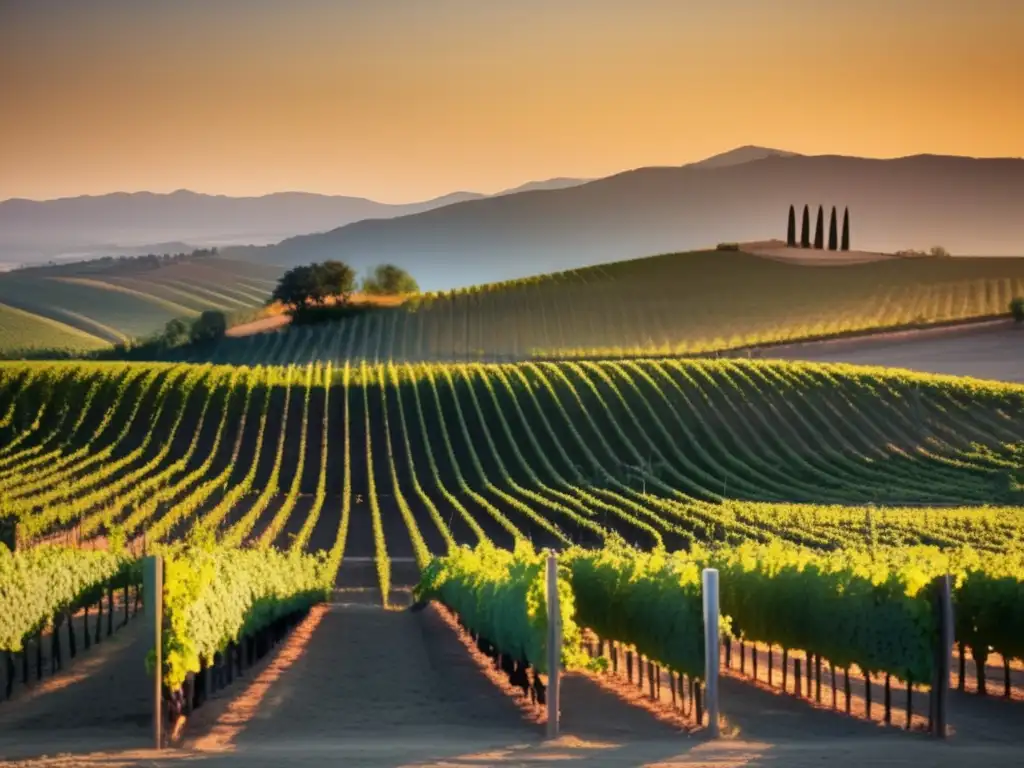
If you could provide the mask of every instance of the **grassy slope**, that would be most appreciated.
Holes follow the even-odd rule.
[[[900,259],[835,267],[793,265],[742,253],[713,251],[663,255],[451,293],[426,295],[419,301],[345,322],[353,327],[326,326],[315,332],[319,359],[359,359],[364,357],[399,360],[500,360],[532,357],[591,357],[697,353],[848,332],[1007,314],[1011,297],[1024,295],[1024,258]],[[287,352],[300,349],[300,344],[266,344],[251,339],[228,339],[213,355],[218,362],[291,362]]]
[[[63,323],[49,317],[37,315],[0,303],[0,354],[4,351],[44,349],[62,349],[80,351],[100,348],[105,344],[104,340],[68,323]]]
[[[231,312],[259,307],[268,296],[279,270],[259,265],[252,265],[209,257],[201,262],[179,262],[153,269],[142,269],[130,262],[115,262],[105,265],[65,266],[56,271],[35,270],[0,275],[0,302],[37,316],[72,326],[108,342],[117,342],[129,337],[145,336],[160,329],[170,318],[196,316],[203,310],[216,309]],[[15,339],[0,338],[0,353],[26,347],[36,349],[48,348],[50,343],[46,334],[36,334],[30,343],[20,343]]]

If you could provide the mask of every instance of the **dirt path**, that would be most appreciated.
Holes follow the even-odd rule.
[[[83,750],[142,747],[149,743],[151,682],[143,667],[150,643],[143,621],[132,621],[125,627],[78,657],[61,672],[19,692],[11,701],[0,704],[0,757],[10,758],[59,752],[64,749]]]
[[[784,241],[777,240],[740,243],[739,248],[743,252],[769,259],[798,265],[827,267],[852,265],[899,258],[896,254],[862,251],[834,251],[788,247]]]
[[[275,303],[265,311],[272,313],[253,321],[237,325],[227,330],[225,336],[237,338],[275,330],[291,324],[292,318],[279,303]],[[357,291],[349,296],[348,301],[351,306],[370,305],[377,307],[395,307],[403,303],[407,297],[400,295],[375,296],[363,294]],[[331,305],[336,303],[336,297],[328,297],[326,304]]]
[[[237,325],[230,328],[226,331],[225,336],[233,338],[239,338],[259,333],[269,332],[283,327],[291,323],[291,317],[286,314],[282,313],[268,316],[246,323]]]
[[[433,744],[442,741],[452,745],[436,755],[457,754],[463,743],[495,745],[536,740],[540,727],[524,719],[518,707],[483,676],[451,630],[432,608],[419,613],[381,608],[378,590],[339,590],[333,603],[323,608],[287,642],[279,655],[292,658],[289,664],[271,664],[255,683],[229,691],[231,699],[200,709],[186,731],[186,746],[201,751],[234,751],[247,754],[301,750],[324,740],[361,746],[358,753],[392,749],[394,742]],[[241,716],[240,703],[262,688],[260,703]],[[392,603],[408,602],[400,594],[392,597]]]
[[[1003,720],[1016,703],[991,700],[971,709],[956,738],[946,744],[813,707],[808,701],[770,691],[727,675],[721,684],[727,738],[717,741],[629,703],[627,693],[585,674],[569,674],[563,683],[562,737],[550,743],[543,738],[543,726],[489,676],[444,615],[431,606],[426,611],[383,610],[377,589],[339,589],[333,603],[316,608],[273,654],[199,710],[188,725],[183,746],[158,754],[148,751],[147,680],[141,666],[145,648],[141,624],[127,628],[91,656],[88,670],[74,666],[67,672],[89,672],[56,691],[34,693],[0,716],[0,756],[57,755],[18,764],[38,766],[150,767],[155,766],[318,766],[322,765],[474,767],[488,765],[684,766],[809,768],[827,763],[836,768],[859,766],[1019,766],[1022,744],[1009,726],[1004,740],[985,732],[971,735],[975,724]],[[392,605],[408,604],[408,591],[395,590]]]
[[[907,368],[924,372],[958,375],[1013,382],[1024,382],[1024,329],[1014,327],[1013,321],[995,321],[972,327],[968,326],[885,334],[869,337],[805,343],[764,350],[760,356],[765,358],[847,363]]]
[[[22,768],[285,768],[323,768],[352,765],[362,768],[481,768],[488,766],[535,766],[603,768],[789,768],[925,768],[965,768],[1020,768],[1021,753],[1017,747],[959,747],[916,739],[870,738],[800,741],[740,740],[701,741],[684,737],[633,742],[609,738],[589,741],[567,736],[551,742],[523,739],[492,740],[451,736],[443,730],[428,737],[412,740],[400,735],[343,738],[327,733],[299,744],[284,741],[229,753],[201,754],[186,750],[168,750],[158,754],[148,750],[96,753],[89,755],[57,755],[48,759],[5,764]]]
[[[722,685],[738,686],[743,695],[735,696],[736,710],[729,713],[739,718],[754,703],[750,725],[743,731],[761,733],[767,709],[782,706],[794,712],[807,712],[805,716],[824,721],[822,715],[855,728],[867,727],[864,735],[877,734],[884,721],[884,675],[872,676],[870,722],[868,716],[865,676],[855,666],[849,673],[851,699],[850,710],[857,719],[841,716],[835,717],[835,712],[846,712],[846,699],[843,670],[836,670],[836,689],[831,686],[832,671],[827,659],[821,662],[821,691],[819,703],[814,674],[808,679],[806,655],[801,651],[790,652],[783,672],[783,656],[778,646],[772,650],[770,666],[767,646],[747,644],[741,657],[738,644],[734,644],[731,661]],[[968,660],[965,666],[965,693],[956,691],[957,682],[956,659],[951,677],[950,723],[956,742],[988,743],[1015,742],[1024,749],[1024,735],[1017,726],[1024,712],[1019,690],[1010,689],[1014,700],[1005,700],[998,694],[986,696],[977,695],[974,663]],[[907,690],[904,682],[893,678],[890,683],[891,699],[891,725],[885,732],[894,732],[907,727]],[[923,686],[916,686],[911,699],[913,730],[920,731],[927,729],[929,697]],[[796,665],[801,663],[800,694],[796,695]],[[1012,680],[1021,679],[1022,670],[1015,663]],[[991,666],[989,680],[1003,679],[995,676],[996,667]],[[753,674],[755,649],[758,661],[756,679]],[[1001,693],[1002,687],[997,683],[991,689]]]
[[[727,768],[789,768],[875,766],[1019,766],[1021,745],[960,740],[941,745],[921,735],[882,730],[873,725],[810,707],[807,702],[757,689],[742,680],[722,679],[722,693],[733,736],[714,742],[659,721],[582,675],[569,675],[563,689],[563,736],[554,742],[544,741],[541,727],[486,677],[443,616],[432,608],[418,613],[382,610],[375,590],[340,591],[334,603],[314,610],[262,668],[258,668],[199,710],[189,727],[185,747],[157,754],[144,749],[146,730],[138,729],[135,741],[120,733],[121,750],[87,754],[87,750],[115,747],[77,729],[114,721],[107,702],[92,704],[83,694],[69,711],[50,711],[35,724],[53,728],[66,716],[75,723],[75,754],[22,763],[35,766],[113,768],[202,765],[217,768],[260,766],[476,767],[494,765],[679,766]],[[2,755],[14,757],[5,747],[19,741],[32,717],[26,714],[13,723],[3,723]],[[47,751],[53,756],[71,747],[72,737],[50,740]]]

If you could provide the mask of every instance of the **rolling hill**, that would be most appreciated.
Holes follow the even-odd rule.
[[[889,544],[970,543],[990,552],[1018,546],[1023,509],[982,505],[1019,503],[1022,492],[1007,481],[1023,432],[1018,418],[1024,387],[839,366],[752,361],[626,361],[455,365],[246,367],[121,363],[0,363],[0,395],[5,419],[0,424],[0,515],[22,521],[21,535],[35,540],[74,525],[85,539],[119,526],[132,538],[145,532],[149,543],[180,539],[196,525],[211,531],[220,542],[331,550],[339,535],[346,558],[374,556],[408,558],[486,539],[506,548],[522,537],[539,545],[600,544],[612,530],[645,547],[661,542],[674,548],[697,540],[742,541],[776,537],[826,550],[839,542],[857,548],[871,535]],[[890,509],[873,520],[864,513],[872,502],[896,506],[956,504],[963,509]]]
[[[16,271],[0,274],[0,303],[6,310],[0,336],[0,356],[14,356],[23,351],[46,349],[84,351],[154,333],[173,317],[197,317],[203,310],[218,310],[231,314],[256,310],[266,302],[281,270],[263,265],[239,262],[213,257],[172,260],[151,259],[113,260]]]
[[[886,251],[942,245],[955,254],[1000,256],[1024,254],[1024,159],[984,159],[923,155],[887,160],[834,156],[784,156],[765,149],[766,157],[726,165],[643,168],[568,188],[536,191],[462,202],[426,212],[384,220],[364,220],[328,232],[292,238],[270,246],[225,249],[230,257],[281,265],[305,263],[331,257],[348,261],[358,269],[389,260],[410,270],[427,290],[506,280],[651,254],[708,247],[722,241],[742,241],[785,236],[787,206],[803,204],[850,207],[853,248]]]
[[[43,350],[52,351],[59,350],[74,353],[103,348],[107,343],[106,339],[70,324],[56,320],[52,317],[33,313],[0,303],[0,358]]]
[[[344,321],[318,326],[294,327],[278,333],[224,339],[212,353],[215,361],[244,364],[322,361],[487,361],[697,354],[865,331],[1008,315],[1011,298],[1024,295],[1024,258],[897,258],[832,266],[790,263],[737,251],[707,251],[660,255],[509,282],[423,296],[397,307],[377,309]],[[190,353],[196,361],[212,352],[206,349]],[[826,262],[830,252],[813,250]]]
[[[708,565],[719,571],[725,666],[731,667],[726,711],[787,718],[794,732],[820,732],[821,717],[876,720],[888,745],[922,738],[894,732],[927,724],[929,696],[910,687],[929,676],[939,638],[930,583],[953,576],[956,614],[944,646],[964,649],[954,725],[1007,746],[1019,690],[1023,513],[1020,477],[1024,386],[843,366],[724,360],[637,360],[582,363],[257,367],[120,363],[0,363],[0,532],[16,551],[1,548],[6,688],[49,694],[49,699],[18,698],[17,747],[34,726],[51,743],[142,743],[150,720],[147,629],[139,627],[140,552],[164,556],[167,658],[162,667],[167,710],[188,696],[190,727],[218,669],[217,695],[231,711],[212,706],[214,729],[238,712],[240,728],[268,727],[281,706],[280,728],[326,710],[308,739],[315,743],[348,712],[392,713],[408,692],[441,715],[424,719],[432,733],[466,717],[480,751],[481,699],[449,672],[470,662],[458,646],[440,653],[419,619],[439,609],[376,610],[410,605],[402,587],[428,576],[413,600],[435,600],[458,615],[465,649],[514,654],[520,669],[542,656],[543,547],[557,553],[564,648],[580,648],[579,626],[618,646],[611,669],[625,668],[634,698],[613,682],[622,710],[663,686],[685,694],[699,724],[702,639],[700,573]],[[586,713],[603,689],[572,689],[572,668],[565,673],[565,723]],[[861,696],[849,715],[827,711],[829,673],[840,667],[848,705],[852,681]],[[760,691],[743,679],[750,656],[777,673]],[[616,713],[599,731],[634,734],[630,719]],[[479,657],[468,673],[516,668]],[[679,754],[680,731],[675,727],[661,756]],[[393,729],[422,713],[402,703]],[[507,729],[486,749],[508,751]],[[42,684],[45,657],[54,685]],[[409,750],[387,764],[409,764]],[[447,701],[466,703],[458,718]]]
[[[687,167],[696,168],[718,168],[731,166],[772,157],[797,157],[799,153],[776,149],[751,145],[746,145],[705,159],[691,164]]]
[[[234,197],[200,194],[185,189],[168,194],[144,192],[85,196],[44,201],[13,199],[0,202],[0,260],[11,263],[40,263],[60,254],[107,255],[140,248],[159,253],[159,244],[169,240],[203,246],[227,243],[269,243],[293,235],[320,231],[363,219],[409,214],[483,196],[462,191],[424,202],[392,205],[357,197],[320,195],[300,192],[285,192],[256,197]]]
[[[272,243],[287,237],[333,229],[355,221],[406,215],[489,196],[473,192],[455,192],[425,201],[403,204],[389,204],[358,197],[285,192],[256,197],[232,197],[181,190],[168,194],[140,193],[117,193],[42,201],[15,199],[0,201],[0,264],[14,265],[85,259],[106,256],[176,253],[203,247],[230,244]],[[555,178],[530,182],[495,194],[504,196],[532,190],[561,189],[587,182],[583,179]]]

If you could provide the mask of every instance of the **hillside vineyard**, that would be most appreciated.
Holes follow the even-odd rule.
[[[364,311],[348,321],[292,330],[289,334],[264,334],[224,339],[215,348],[179,349],[169,354],[178,360],[240,364],[302,364],[319,361],[511,361],[532,358],[591,358],[706,353],[842,333],[1006,315],[1012,298],[1024,295],[1024,258],[900,258],[834,267],[824,255],[820,265],[786,263],[731,250],[668,254],[474,288],[415,296],[399,306]],[[159,332],[171,318],[193,318],[208,309],[235,317],[258,316],[280,274],[280,269],[210,257],[150,267],[133,263],[78,267],[69,264],[53,274],[28,271],[0,275],[0,356],[13,358],[26,351],[86,351]]]
[[[18,523],[7,535],[26,543],[70,538],[87,542],[122,531],[134,542],[178,541],[195,529],[210,531],[222,543],[334,551],[340,556],[376,556],[383,587],[390,557],[413,558],[421,565],[457,545],[489,541],[508,549],[521,538],[540,546],[601,545],[612,531],[636,546],[682,548],[695,541],[736,543],[778,538],[820,549],[925,544],[1008,551],[1021,545],[1024,521],[1019,469],[1024,438],[1024,386],[833,365],[747,361],[636,360],[615,362],[251,367],[157,363],[0,363],[0,516]]]
[[[719,251],[650,257],[513,282],[418,297],[401,306],[365,312],[346,322],[292,329],[286,334],[263,334],[223,340],[215,349],[187,350],[179,355],[189,360],[239,364],[303,364],[316,361],[510,361],[533,358],[589,358],[697,354],[860,331],[1006,315],[1012,298],[1024,295],[1024,259],[896,259],[836,267],[784,263],[743,253]]]
[[[196,318],[202,311],[213,310],[229,314],[255,311],[267,301],[281,270],[211,257],[166,262],[147,259],[63,265],[46,269],[26,270],[0,274],[0,356],[15,357],[21,352],[41,349],[84,352],[160,331],[166,322],[174,318]]]

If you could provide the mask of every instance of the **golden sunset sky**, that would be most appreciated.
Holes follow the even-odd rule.
[[[42,198],[121,191],[190,189],[236,196],[291,190],[364,196],[388,202],[411,201],[459,190],[489,192],[552,176],[596,177],[644,165],[678,165],[749,143],[807,153],[888,157],[919,153],[1024,156],[1024,0],[361,0],[0,0],[0,197]]]

